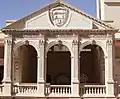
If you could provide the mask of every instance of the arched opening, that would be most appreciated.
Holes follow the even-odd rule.
[[[104,57],[104,53],[101,47],[97,45],[93,45],[91,44],[86,46],[82,49],[82,50],[80,54],[81,58],[80,56],[80,81],[81,83],[92,84],[104,84],[105,82],[105,70]]]
[[[19,71],[19,75],[17,72],[15,76],[21,76],[19,78],[17,77],[15,77],[19,79],[20,84],[21,83],[37,83],[37,52],[33,46],[29,45],[24,45],[20,46],[17,50],[17,54],[19,54],[15,56],[19,56],[16,58],[19,59],[19,64],[18,64],[20,68]]]
[[[53,46],[49,49],[49,50],[47,54],[47,76],[46,74],[47,78],[46,76],[47,83],[49,83],[53,85],[70,85],[71,83],[71,54],[68,48],[65,46],[61,44],[57,44]]]

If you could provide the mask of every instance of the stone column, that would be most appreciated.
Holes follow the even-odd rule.
[[[4,74],[3,83],[4,87],[3,88],[3,92],[5,96],[11,96],[12,93],[11,92],[12,89],[10,88],[12,87],[11,82],[11,76],[12,72],[11,74],[12,70],[11,71],[12,67],[12,37],[7,37],[5,38],[4,47]]]
[[[71,80],[72,82],[71,81],[72,87],[72,96],[75,97],[73,96],[78,97],[79,97],[79,64],[78,66],[79,62],[78,58],[79,60],[78,46],[78,42],[79,41],[75,40],[73,42],[73,47],[74,55],[73,60],[75,61],[71,61],[75,63],[72,64],[72,70],[71,68],[72,72],[72,76]]]
[[[45,51],[44,47],[45,43],[44,40],[40,40],[39,43],[39,49],[38,62],[38,71],[37,71],[38,73],[37,77],[38,91],[38,95],[42,97],[44,97],[45,93],[45,64],[44,66],[45,59],[44,61],[45,57]]]
[[[106,69],[106,74],[107,72],[106,77],[106,93],[107,97],[114,97],[114,86],[113,73],[114,57],[113,52],[113,41],[111,40],[107,40],[107,47],[108,57],[106,57],[107,64]]]

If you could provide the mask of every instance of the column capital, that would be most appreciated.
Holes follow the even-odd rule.
[[[72,44],[74,45],[78,45],[79,41],[78,43],[78,40],[73,40]]]
[[[112,45],[113,44],[113,40],[110,39],[106,41],[107,46],[108,45]]]
[[[44,45],[45,44],[45,40],[39,40],[39,45]]]
[[[5,39],[4,43],[8,45],[12,45],[12,41],[7,39]]]

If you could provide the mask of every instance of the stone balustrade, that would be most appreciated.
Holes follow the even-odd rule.
[[[90,95],[94,96],[98,95],[96,96],[104,96],[106,93],[106,89],[105,85],[83,85],[85,86],[80,86],[80,95],[83,96],[90,96]]]
[[[14,85],[13,90],[13,91],[16,96],[33,96],[37,94],[37,84],[22,84],[18,85]]]
[[[59,97],[64,96],[70,96],[71,92],[71,85],[47,85],[46,88],[46,94],[53,97],[54,96],[61,96]]]
[[[45,87],[46,91],[45,89],[45,96],[50,97],[71,97],[71,85],[53,85],[47,84]],[[104,85],[80,85],[80,97],[105,97],[106,95],[106,86]],[[39,94],[37,90],[38,90],[37,88],[37,84],[19,84],[15,85],[11,88],[13,88],[13,91],[12,91],[15,97],[16,96],[39,96]],[[0,85],[0,96],[6,96],[4,95],[4,91],[3,89],[4,85]],[[116,85],[117,92],[115,96],[120,97],[120,85],[118,85],[117,87]]]

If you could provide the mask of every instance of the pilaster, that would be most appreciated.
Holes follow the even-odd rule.
[[[37,78],[38,90],[38,94],[40,97],[44,97],[45,93],[45,69],[44,62],[45,62],[44,58],[45,60],[44,49],[45,51],[44,47],[45,43],[44,40],[40,40],[39,43],[39,54],[37,58],[38,58],[38,74]]]
[[[77,40],[73,40],[73,47],[74,55],[73,59],[72,59],[74,63],[72,65],[72,80],[71,78],[72,83],[71,86],[72,84],[72,96],[75,97],[73,96],[78,97],[79,97],[79,64],[78,66],[79,62],[78,60],[79,60],[78,56],[79,58],[78,47],[78,41]]]
[[[6,37],[5,40],[4,45],[5,43],[4,48],[4,74],[3,83],[4,87],[3,88],[3,92],[5,96],[11,96],[12,92],[11,91],[12,84],[11,83],[11,79],[12,75],[11,77],[12,72],[11,74],[12,70],[12,37],[10,36]]]
[[[108,54],[107,61],[108,62],[107,65],[106,70],[107,68],[106,74],[107,72],[106,85],[106,93],[107,97],[114,97],[114,86],[113,73],[113,69],[114,61],[113,57],[114,59],[113,52],[113,40],[109,39],[111,40],[107,40],[107,50]]]

